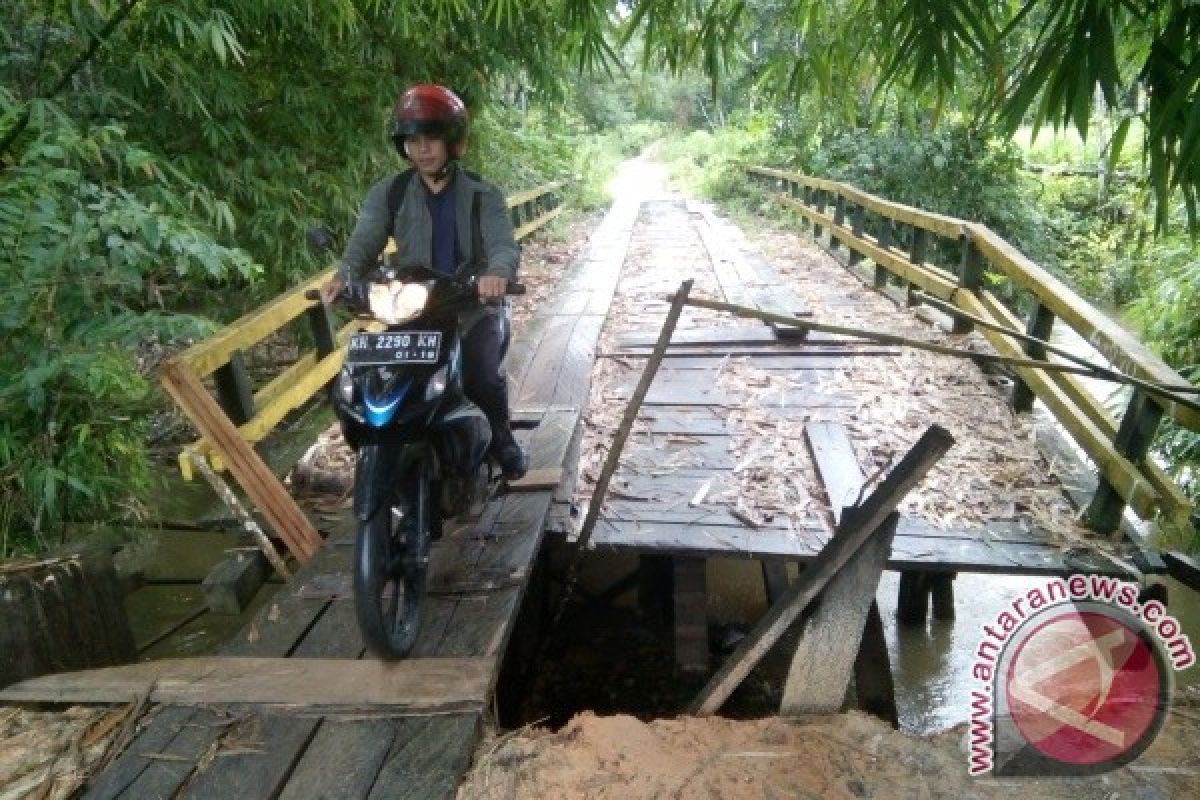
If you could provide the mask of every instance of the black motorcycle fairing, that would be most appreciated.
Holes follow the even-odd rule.
[[[456,406],[450,407],[435,423],[432,429],[431,443],[439,463],[447,472],[459,477],[473,475],[483,463],[491,444],[491,427],[486,417],[478,407],[463,398]]]

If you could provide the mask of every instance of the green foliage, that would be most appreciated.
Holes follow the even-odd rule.
[[[744,171],[746,167],[770,161],[773,153],[773,142],[778,120],[775,115],[764,112],[752,113],[733,114],[728,125],[713,131],[695,131],[683,138],[674,137],[664,142],[660,154],[670,164],[673,177],[689,191],[717,200],[730,199],[744,192],[746,182]]]
[[[0,281],[7,292],[0,319],[6,347],[0,355],[0,453],[1,555],[12,548],[33,548],[63,521],[104,515],[126,503],[126,492],[144,487],[147,467],[138,421],[161,400],[147,385],[138,352],[172,346],[213,329],[205,314],[227,320],[327,263],[327,257],[300,246],[310,228],[323,224],[344,237],[371,182],[403,167],[386,135],[391,103],[405,85],[425,79],[447,84],[462,93],[478,122],[472,138],[473,163],[510,191],[569,174],[579,152],[552,120],[513,111],[535,95],[545,107],[568,95],[567,67],[602,68],[616,59],[608,44],[610,4],[599,0],[547,0],[543,2],[423,0],[396,5],[367,0],[294,0],[215,4],[198,0],[74,0],[54,4],[14,0],[0,5]]]
[[[1200,384],[1200,250],[1193,242],[1177,237],[1172,240],[1154,242],[1145,254],[1148,277],[1142,284],[1144,292],[1132,302],[1129,309],[1131,318],[1138,324],[1147,340],[1163,358],[1194,384]],[[1162,455],[1172,477],[1182,485],[1196,504],[1200,507],[1200,433],[1190,431],[1167,420],[1156,439],[1155,448]],[[1200,541],[1192,541],[1192,548],[1200,551]]]
[[[107,124],[81,132],[51,106],[30,127],[30,141],[0,183],[0,282],[7,300],[0,312],[0,331],[6,344],[0,362],[0,555],[34,549],[69,521],[105,518],[148,487],[148,465],[141,439],[144,418],[155,399],[137,364],[135,349],[145,341],[202,332],[206,326],[194,317],[155,312],[167,287],[180,281],[200,286],[229,278],[254,279],[259,269],[245,253],[219,244],[214,233],[228,222],[229,208],[140,148],[129,144],[121,127]],[[210,225],[196,225],[198,209],[209,218]]]
[[[862,125],[862,99],[868,98],[875,109],[918,107],[936,122],[949,101],[973,118],[998,122],[1011,133],[1030,120],[1034,126],[1075,127],[1083,137],[1088,136],[1097,89],[1105,109],[1124,113],[1112,134],[1110,152],[1120,153],[1137,116],[1142,118],[1157,230],[1166,228],[1176,196],[1182,200],[1191,231],[1200,230],[1197,208],[1200,190],[1200,5],[1190,0],[1033,0],[1002,4],[989,0],[722,0],[700,4],[685,0],[636,0],[626,26],[643,32],[645,61],[679,71],[698,66],[716,83],[749,61],[761,77],[760,87],[771,97],[787,100],[814,94],[846,123]],[[1144,108],[1134,102],[1141,87],[1149,94]],[[732,44],[750,42],[749,54]]]
[[[812,174],[844,181],[885,198],[935,212],[981,222],[1027,251],[1038,249],[1040,237],[1020,170],[1023,158],[1014,146],[960,122],[951,122],[934,130],[842,131],[829,135],[804,167]]]

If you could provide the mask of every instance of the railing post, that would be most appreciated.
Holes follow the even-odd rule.
[[[835,209],[833,220],[833,227],[831,227],[829,239],[829,246],[831,250],[836,250],[838,244],[838,240],[834,235],[834,229],[842,227],[844,223],[846,211],[846,201],[844,196],[839,193],[836,200]]]
[[[893,236],[893,225],[892,221],[889,217],[881,216],[881,226],[877,242],[880,249],[887,251],[891,248]],[[874,270],[874,276],[873,283],[876,289],[883,289],[887,287],[889,271],[882,265],[876,262]]]
[[[1056,317],[1042,302],[1038,301],[1028,321],[1026,332],[1031,336],[1048,341]],[[1035,395],[1026,382],[1018,376],[1015,376],[1011,400],[1014,411],[1027,412],[1032,409]],[[1032,342],[1026,342],[1023,347],[1024,351],[1029,358],[1041,360],[1046,359],[1046,350],[1042,345]]]
[[[910,254],[910,262],[919,267],[926,262],[928,243],[928,231],[923,228],[914,225],[912,243]],[[906,301],[909,306],[916,305],[913,292],[916,285],[908,281],[906,293]]]
[[[218,401],[222,409],[235,426],[243,425],[256,414],[252,383],[246,370],[243,356],[241,350],[235,350],[230,355],[229,361],[214,372],[214,380],[216,385]]]
[[[852,233],[856,238],[861,239],[864,233],[865,221],[865,207],[861,205],[857,205],[852,214]],[[859,263],[863,257],[861,252],[851,246],[849,254],[849,264],[853,266]]]
[[[983,281],[983,257],[970,235],[965,234],[959,237],[962,248],[959,287],[975,293],[981,288]],[[973,328],[973,324],[967,319],[960,317],[954,317],[951,333],[958,334],[964,334],[970,332]]]
[[[323,303],[312,306],[305,312],[313,335],[318,361],[336,350],[336,334],[333,320],[327,306]]]
[[[824,190],[816,189],[812,191],[815,196],[815,207],[818,214],[823,214],[826,207],[826,194]],[[814,222],[812,235],[814,239],[819,239],[822,232],[822,226]]]
[[[1163,414],[1162,406],[1139,389],[1133,392],[1113,442],[1115,449],[1132,463],[1139,466],[1143,463]],[[1084,515],[1085,524],[1091,529],[1101,533],[1111,533],[1118,530],[1126,503],[1109,481],[1101,474],[1095,494]]]

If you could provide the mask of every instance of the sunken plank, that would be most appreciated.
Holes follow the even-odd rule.
[[[865,479],[844,425],[832,422],[810,422],[805,425],[804,434],[829,502],[836,518],[840,518],[840,512],[843,507],[857,504],[862,485]]]
[[[787,715],[811,713],[835,713],[840,711],[860,648],[867,619],[874,604],[880,578],[887,561],[899,517],[895,511],[832,578],[821,594],[821,602],[806,625],[796,647],[785,683],[780,712]],[[858,472],[852,449],[841,453],[841,459],[849,459],[841,469],[831,471],[838,475]],[[835,491],[860,492],[851,485]],[[843,513],[838,512],[835,518],[840,525]]]

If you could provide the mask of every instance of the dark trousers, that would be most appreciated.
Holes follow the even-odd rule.
[[[488,419],[492,430],[492,443],[494,448],[502,447],[512,441],[507,382],[507,376],[503,363],[508,348],[510,336],[510,326],[507,313],[485,315],[462,338],[463,371],[464,391],[468,398],[482,410]]]

